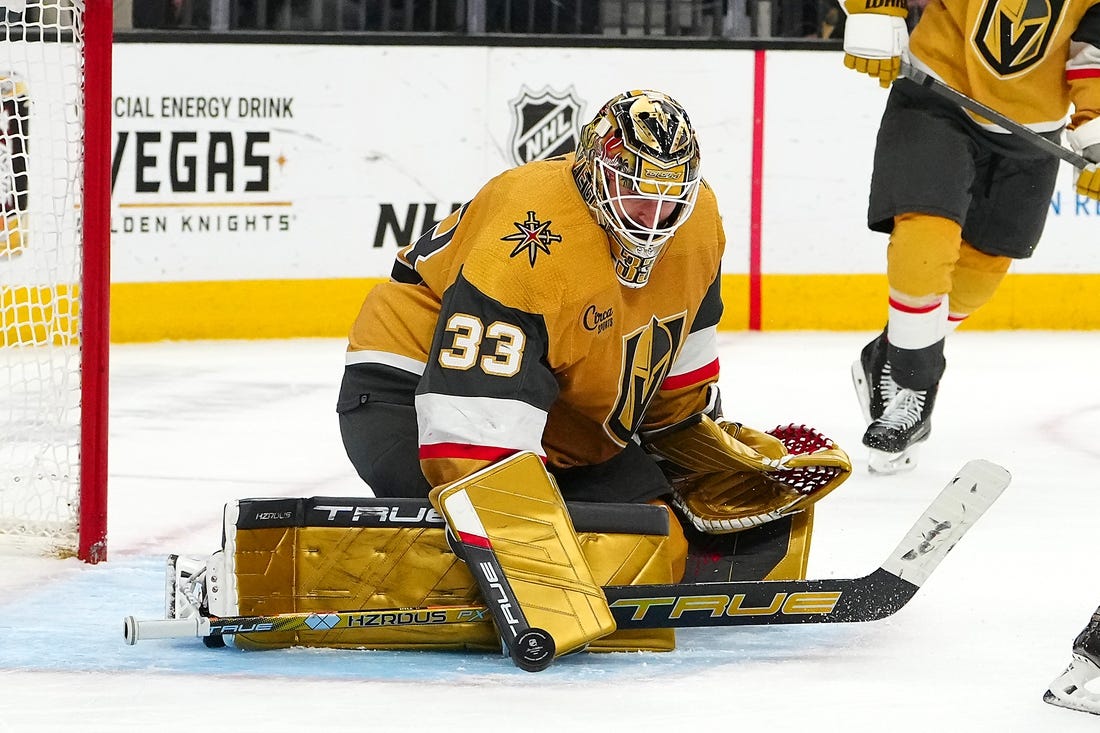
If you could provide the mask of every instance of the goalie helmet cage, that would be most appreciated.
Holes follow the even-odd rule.
[[[78,557],[90,563],[106,559],[107,399],[109,324],[110,144],[111,47],[113,27],[112,0],[8,0],[0,33],[0,268],[0,550]]]

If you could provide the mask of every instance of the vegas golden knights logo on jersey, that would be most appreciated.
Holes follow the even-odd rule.
[[[1067,0],[987,0],[975,33],[974,41],[979,53],[995,72],[1003,76],[1008,76],[1022,72],[1034,65],[1043,57],[1056,30]]]
[[[686,317],[683,313],[666,319],[651,318],[649,324],[624,337],[623,352],[623,362],[618,399],[607,422],[607,433],[621,445],[625,445],[641,425],[646,410],[667,376],[684,337]]]

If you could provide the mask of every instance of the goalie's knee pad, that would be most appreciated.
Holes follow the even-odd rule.
[[[960,255],[961,239],[961,225],[949,219],[925,214],[904,214],[896,216],[887,251],[887,273],[890,288],[911,306],[928,305],[951,291],[953,272]]]

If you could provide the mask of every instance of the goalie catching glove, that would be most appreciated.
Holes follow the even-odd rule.
[[[845,66],[878,79],[882,88],[888,88],[900,73],[902,56],[906,53],[908,45],[908,31],[906,20],[908,12],[906,0],[845,0],[842,5],[848,16],[845,27],[843,43]]]
[[[822,498],[846,480],[851,471],[851,463],[845,452],[819,433],[803,425],[780,426],[766,433],[700,413],[678,424],[642,435],[645,449],[658,458],[673,487],[673,504],[701,531],[713,534],[735,532],[762,524],[802,511]]]

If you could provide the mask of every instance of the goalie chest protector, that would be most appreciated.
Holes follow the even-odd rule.
[[[225,505],[223,550],[228,563],[229,599],[237,598],[237,615],[259,615],[482,604],[475,580],[447,545],[444,520],[426,500],[331,497],[286,499],[245,499]],[[567,507],[594,578],[601,585],[667,584],[681,580],[688,547],[680,526],[664,505],[569,503]],[[247,649],[285,648],[291,646],[374,649],[500,649],[500,639],[487,615],[485,620],[435,626],[376,626],[353,629],[236,635],[235,645]],[[588,651],[666,651],[675,648],[674,629],[620,630],[587,646]]]

